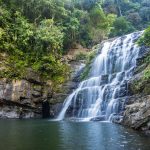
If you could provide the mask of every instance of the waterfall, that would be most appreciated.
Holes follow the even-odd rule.
[[[136,60],[138,57],[139,51],[139,47],[134,42],[141,36],[142,32],[136,32],[116,39],[112,41],[108,41],[103,44],[103,48],[99,52],[92,64],[90,74],[88,79],[80,83],[78,88],[70,95],[66,99],[64,103],[61,111],[56,120],[62,120],[66,117],[71,119],[75,119],[84,121],[97,120],[111,120],[115,117],[121,119],[122,113],[124,109],[124,106],[127,94],[127,82],[132,76],[133,71],[136,66]]]

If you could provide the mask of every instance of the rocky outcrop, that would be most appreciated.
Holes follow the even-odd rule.
[[[47,83],[43,83],[38,80],[38,78],[32,79],[15,80],[11,80],[4,78],[2,79],[0,79],[0,118],[30,118],[41,117],[42,115],[42,103],[50,98],[51,98],[52,94],[51,86]]]
[[[126,126],[130,127],[134,129],[143,131],[149,134],[150,134],[150,80],[144,78],[144,71],[147,70],[150,64],[150,62],[146,61],[145,63],[144,59],[150,55],[150,50],[149,48],[145,48],[145,50],[142,46],[140,53],[141,52],[140,56],[137,61],[137,67],[134,72],[134,75],[128,83],[128,91],[130,96],[127,99],[126,105],[123,117],[122,124]]]
[[[125,110],[122,124],[130,127],[134,129],[139,130],[145,131],[145,132],[150,134],[150,95],[144,96],[140,95],[142,96],[136,95],[138,96],[133,96],[128,98],[128,101],[126,106],[126,110]]]
[[[53,83],[50,81],[45,81],[41,80],[39,74],[35,72],[30,68],[27,69],[26,72],[21,79],[15,79],[3,78],[2,72],[3,73],[6,67],[6,60],[8,56],[6,54],[0,53],[0,107],[0,118],[37,118],[41,117],[45,118],[50,117],[55,117],[60,111],[63,103],[66,98],[77,86],[80,79],[80,73],[81,73],[84,66],[84,65],[83,61],[79,60],[77,62],[75,56],[71,55],[64,56],[62,61],[63,61],[69,65],[70,65],[70,76],[66,82],[58,87],[59,90],[56,91],[53,87]]]
[[[0,118],[38,118],[43,116],[44,118],[47,117],[56,117],[60,111],[63,103],[66,98],[73,90],[77,88],[78,83],[80,79],[80,74],[84,65],[83,63],[72,62],[71,66],[72,70],[71,76],[69,80],[60,86],[60,90],[56,92],[55,92],[50,88],[52,87],[50,82],[41,82],[38,76],[31,71],[29,72],[31,73],[26,75],[25,79],[19,80],[12,80],[4,78],[0,79]]]
[[[129,81],[128,85],[128,89],[130,93],[130,95],[142,94],[143,95],[149,95],[150,93],[150,80],[148,80],[144,79],[143,75],[144,77],[144,72],[142,72],[137,74]]]

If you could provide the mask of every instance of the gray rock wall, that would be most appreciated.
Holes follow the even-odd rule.
[[[126,110],[125,110],[122,124],[137,130],[140,130],[145,131],[145,132],[150,134],[150,95],[145,96],[139,95],[135,95],[131,97],[128,100],[128,102],[126,106]]]
[[[52,95],[51,92],[50,85],[49,87],[46,83],[44,84],[39,82],[33,82],[25,80],[10,80],[6,79],[2,78],[4,79],[0,79],[0,118],[30,118],[41,117],[42,115],[42,102],[46,100]]]

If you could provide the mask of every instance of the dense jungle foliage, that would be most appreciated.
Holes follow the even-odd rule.
[[[145,47],[150,48],[150,27],[148,27],[144,32],[143,36],[139,39],[138,44],[141,46],[147,46]],[[147,67],[146,68],[144,71],[144,75],[143,80],[146,81],[144,80],[149,81],[150,81],[150,53],[149,53],[145,56],[144,60],[144,64],[145,63]]]
[[[147,27],[150,23],[150,0],[0,0],[0,52],[7,56],[5,62],[5,66],[4,70],[0,72],[0,77],[16,78],[20,78],[24,77],[28,70],[30,68],[39,74],[44,80],[51,80],[58,83],[63,83],[68,75],[69,69],[67,65],[61,59],[64,54],[77,43],[89,48],[93,45],[109,37],[113,37],[123,35],[137,30],[141,30]]]

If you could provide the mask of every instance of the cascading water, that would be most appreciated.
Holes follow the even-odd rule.
[[[138,57],[139,52],[139,48],[133,43],[141,36],[142,32],[137,32],[115,39],[114,41],[110,41],[104,43],[103,48],[99,51],[101,51],[95,59],[92,65],[91,71],[88,79],[80,83],[79,87],[64,101],[63,107],[57,119],[58,120],[62,120],[66,117],[77,119],[84,121],[95,120],[95,119],[102,120],[110,120],[115,117],[121,119],[121,114],[124,108],[125,98],[127,95],[127,81],[131,78],[133,70],[136,65],[136,60]]]

